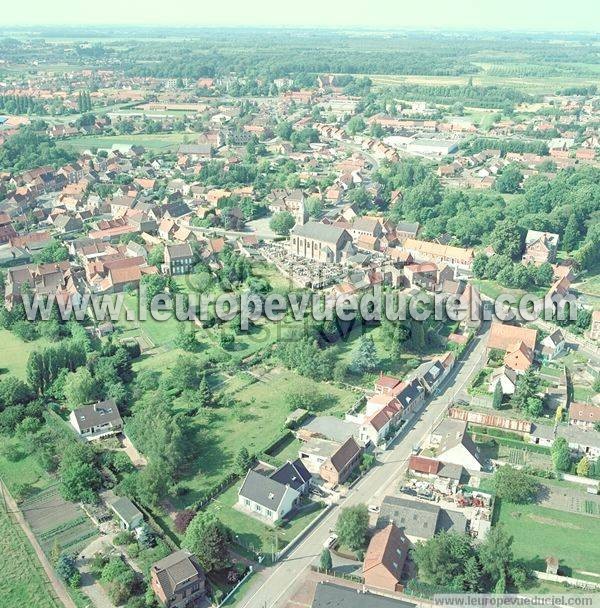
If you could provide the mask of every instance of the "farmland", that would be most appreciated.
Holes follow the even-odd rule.
[[[37,608],[59,608],[60,604],[54,597],[53,591],[47,578],[35,556],[33,550],[26,537],[19,527],[12,521],[4,510],[0,508],[0,570],[3,574],[0,578],[0,593],[2,608],[22,608],[27,605]]]

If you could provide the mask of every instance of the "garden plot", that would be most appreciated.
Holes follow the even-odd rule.
[[[554,509],[561,511],[580,514],[595,517],[600,517],[600,496],[597,496],[585,493],[583,489],[572,488],[563,486],[544,484],[543,488],[538,497],[538,504],[547,508]]]
[[[92,538],[99,533],[91,521],[77,504],[65,501],[58,492],[58,486],[54,485],[23,502],[21,506],[22,512],[45,552],[48,553],[56,543],[63,550],[75,552],[89,543]]]

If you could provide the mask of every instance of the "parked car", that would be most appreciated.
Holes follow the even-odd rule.
[[[331,549],[336,543],[338,539],[338,535],[334,533],[329,536],[323,545],[325,549]]]
[[[379,513],[380,511],[380,507],[376,505],[369,505],[368,507],[368,511],[371,513]]]

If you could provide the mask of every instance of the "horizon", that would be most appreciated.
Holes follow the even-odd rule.
[[[88,8],[73,0],[62,0],[50,4],[37,0],[26,0],[11,9],[11,14],[5,16],[1,29],[18,28],[91,27],[101,28],[112,27],[211,28],[251,28],[318,29],[382,31],[433,31],[544,32],[597,34],[600,20],[600,7],[592,0],[574,0],[567,6],[550,6],[542,0],[533,0],[527,3],[511,0],[483,5],[475,4],[470,0],[458,0],[452,4],[439,0],[425,0],[418,5],[400,6],[391,0],[374,0],[365,11],[362,4],[332,0],[325,5],[314,0],[308,0],[300,6],[284,7],[272,0],[249,3],[238,0],[232,0],[224,5],[203,6],[188,0],[177,0],[174,4],[153,6],[150,12],[146,2],[134,0],[124,5],[113,0],[105,0],[100,16],[96,10],[93,23],[90,19]]]

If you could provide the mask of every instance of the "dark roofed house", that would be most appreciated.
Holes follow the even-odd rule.
[[[310,482],[313,477],[299,458],[294,461],[288,461],[273,473],[270,478],[284,485],[287,485],[301,494],[308,494],[310,487]]]
[[[405,534],[410,538],[416,540],[427,540],[442,531],[449,531],[461,533],[465,533],[467,521],[461,513],[444,509],[438,505],[396,497],[388,496],[384,500],[381,506],[377,526],[380,530],[392,524],[404,529]]]
[[[116,434],[122,431],[123,423],[119,411],[114,400],[112,399],[75,409],[69,416],[69,421],[78,434],[88,440],[96,439]]]
[[[362,453],[362,449],[353,437],[351,437],[343,444],[321,465],[319,473],[322,478],[333,486],[344,483],[359,464]]]
[[[196,557],[185,549],[175,552],[152,565],[150,572],[152,589],[162,605],[168,608],[186,608],[204,596],[206,591],[205,584],[205,574]]]
[[[167,245],[165,248],[164,257],[165,265],[169,274],[173,275],[186,274],[192,271],[194,263],[194,258],[193,251],[189,243],[180,243],[182,244]]]
[[[253,470],[249,470],[238,494],[238,504],[244,511],[273,523],[285,517],[296,505],[300,496],[300,492],[287,485],[269,477],[260,474]]]
[[[398,600],[385,596],[368,593],[361,593],[356,589],[333,584],[328,582],[322,582],[317,584],[313,601],[311,608],[415,608],[416,604]]]

